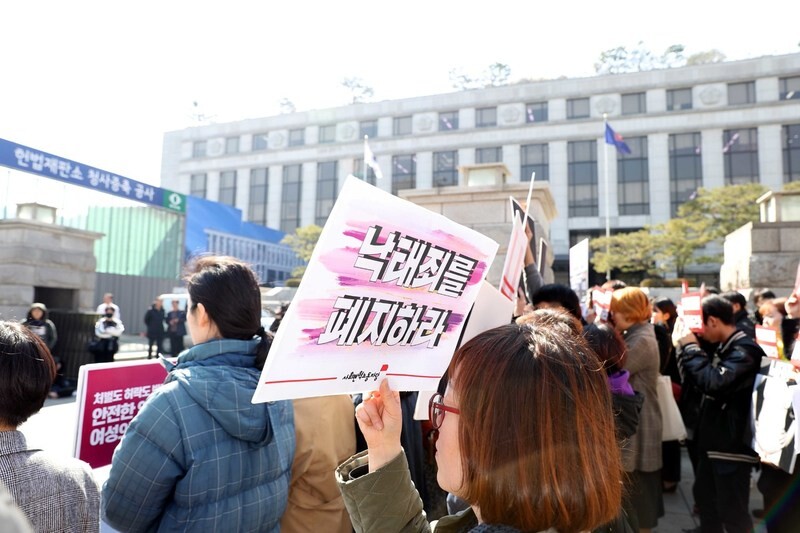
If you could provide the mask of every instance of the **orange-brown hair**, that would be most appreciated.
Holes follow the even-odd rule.
[[[641,289],[634,287],[627,287],[622,289],[616,290],[612,293],[612,297],[610,309],[611,313],[622,313],[630,321],[636,323],[650,320],[651,316],[651,306],[646,295]]]
[[[521,324],[509,324],[482,333],[461,347],[453,358],[449,370],[460,411],[459,428],[463,483],[458,495],[479,508],[483,522],[512,526],[524,532],[545,530],[552,527],[560,531],[590,530],[612,520],[619,513],[622,490],[622,470],[606,376],[596,356],[566,320],[555,314],[535,311]]]

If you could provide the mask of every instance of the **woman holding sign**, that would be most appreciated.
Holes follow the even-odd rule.
[[[198,259],[186,280],[189,297],[187,321],[194,346],[181,354],[161,387],[156,389],[131,423],[114,455],[109,478],[102,491],[104,519],[119,531],[277,531],[286,503],[295,443],[292,403],[287,401],[252,404],[251,400],[270,347],[269,339],[260,324],[261,308],[259,287],[254,273],[244,264],[233,258],[209,256]]]
[[[470,503],[470,508],[432,524],[432,528],[450,531],[540,531],[553,528],[559,531],[586,531],[613,520],[620,510],[622,471],[616,442],[609,390],[598,359],[581,337],[574,334],[570,321],[554,316],[553,312],[534,311],[523,324],[509,324],[482,333],[457,350],[448,370],[450,378],[445,395],[435,394],[430,401],[430,420],[439,433],[436,448],[439,486]],[[399,393],[384,380],[378,390],[358,407],[355,416],[368,444],[368,450],[352,457],[337,469],[337,477],[356,532],[431,531],[420,499],[411,482],[406,459],[400,445],[402,418]]]

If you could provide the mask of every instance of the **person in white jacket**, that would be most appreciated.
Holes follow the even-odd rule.
[[[98,320],[95,325],[95,334],[98,340],[93,342],[94,348],[92,351],[95,357],[95,362],[112,362],[115,355],[119,348],[119,337],[124,331],[124,326],[120,320],[114,318],[115,310],[112,306],[107,306],[104,313]]]

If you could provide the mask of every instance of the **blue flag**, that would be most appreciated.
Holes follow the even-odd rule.
[[[612,129],[608,123],[606,123],[605,138],[605,142],[608,144],[614,145],[619,152],[626,154],[631,154],[631,151],[627,144],[623,141],[623,136],[617,133]]]

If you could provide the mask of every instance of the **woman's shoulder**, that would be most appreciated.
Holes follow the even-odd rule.
[[[49,484],[56,480],[63,486],[70,483],[84,487],[89,492],[98,493],[98,488],[94,479],[90,465],[79,459],[52,454],[41,450],[33,450],[28,459],[28,467],[37,471],[37,475],[27,476],[32,479],[37,478]]]

